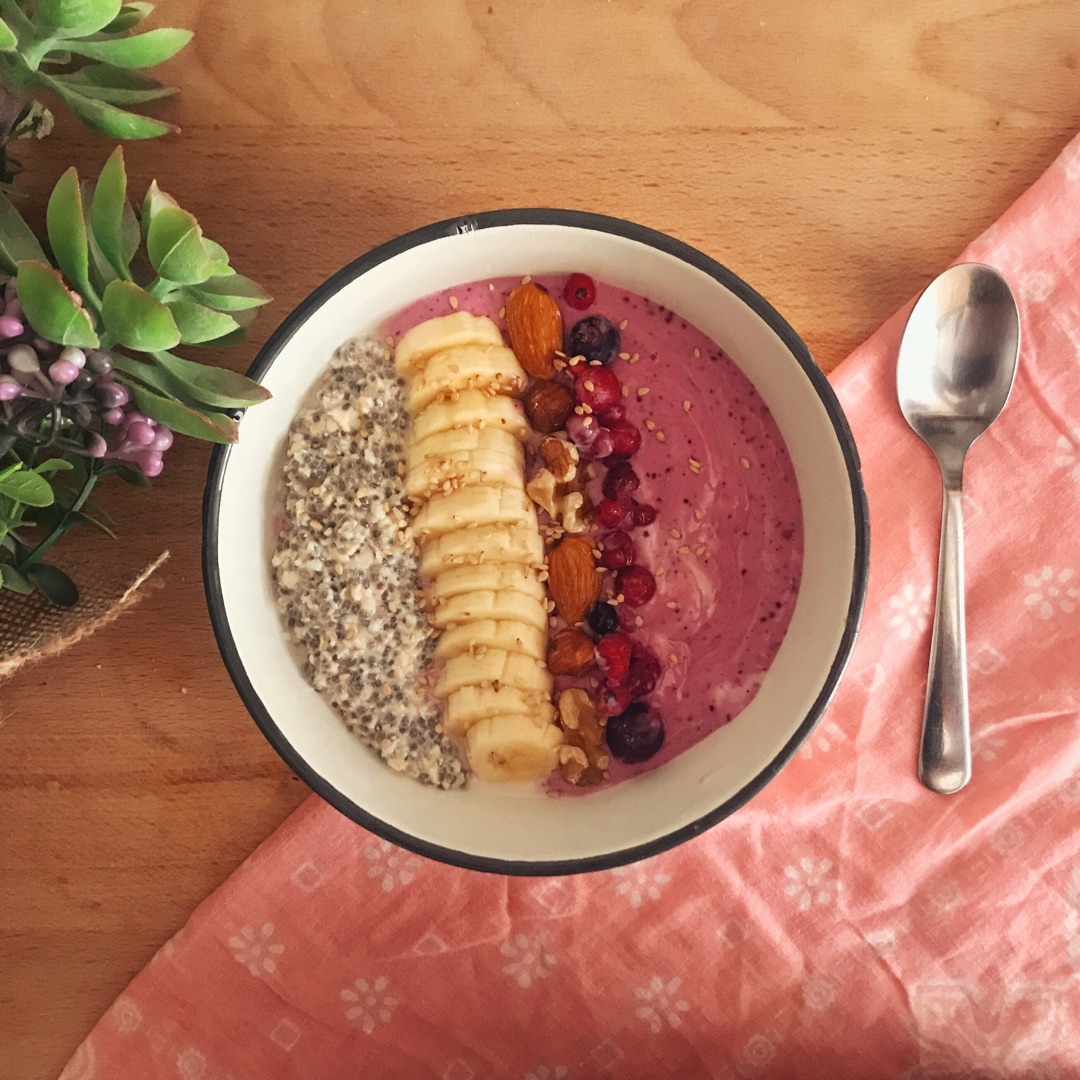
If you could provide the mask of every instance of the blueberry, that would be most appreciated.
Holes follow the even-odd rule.
[[[608,364],[619,351],[620,341],[619,330],[608,320],[601,315],[586,316],[575,324],[569,334],[567,353],[571,356],[581,355],[590,361],[598,361],[602,364]]]
[[[609,719],[606,726],[606,738],[609,749],[614,757],[628,765],[646,761],[658,751],[664,742],[665,732],[663,721],[659,714],[642,703],[633,703],[621,713]]]
[[[590,627],[596,634],[603,636],[619,630],[619,620],[617,610],[614,605],[606,602],[597,602],[588,613],[587,620]]]

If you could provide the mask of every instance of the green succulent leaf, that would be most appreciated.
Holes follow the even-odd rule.
[[[214,310],[189,300],[178,299],[165,302],[180,332],[182,344],[198,344],[211,342],[239,328],[239,323],[228,314]]]
[[[155,80],[128,70],[112,68],[106,65],[90,65],[75,72],[57,75],[53,77],[73,92],[87,98],[98,100],[115,105],[132,105],[150,102],[178,93],[176,88],[166,86]]]
[[[82,347],[98,347],[99,340],[89,315],[84,309],[74,303],[60,275],[44,261],[24,260],[17,264],[17,283],[19,298],[30,324],[39,335],[60,344]]]
[[[137,407],[149,417],[178,433],[217,443],[233,443],[237,441],[238,431],[236,422],[229,417],[221,414],[208,416],[176,400],[165,397],[135,384],[132,388],[132,395]]]
[[[117,15],[121,8],[121,0],[34,0],[34,21],[52,35],[63,38],[77,38],[96,33],[108,25]]]
[[[158,187],[156,180],[152,180],[148,188],[140,210],[140,222],[142,234],[145,239],[150,225],[158,213],[167,208],[179,209],[179,204],[169,195]]]
[[[212,240],[204,236],[203,241],[205,247],[208,253],[217,265],[215,272],[217,276],[234,274],[235,272],[229,264],[229,256],[224,247]]]
[[[87,300],[97,304],[98,298],[89,280],[89,251],[85,216],[77,172],[72,166],[62,176],[54,188],[47,206],[47,231],[55,260],[68,279]]]
[[[269,399],[271,393],[258,383],[239,373],[230,370],[197,363],[159,350],[153,354],[156,363],[177,388],[174,392],[176,396],[218,409],[246,408]]]
[[[25,576],[50,601],[60,607],[72,607],[78,602],[79,596],[78,589],[69,576],[52,564],[37,562],[25,570]]]
[[[48,261],[42,248],[32,231],[6,196],[0,194],[0,268],[9,274],[15,274],[18,263],[25,260]]]
[[[198,284],[210,278],[215,270],[214,262],[205,247],[200,226],[194,216],[178,207],[164,206],[153,214],[146,234],[146,247],[151,264],[161,277],[178,284]]]
[[[35,472],[20,468],[15,472],[0,478],[0,494],[32,507],[47,507],[53,504],[55,497],[52,487],[46,479]]]
[[[191,286],[183,290],[184,296],[206,306],[222,311],[234,312],[251,309],[268,303],[271,299],[258,284],[246,277],[235,272],[225,275],[218,275],[196,286]]]
[[[3,568],[3,587],[21,595],[29,595],[35,591],[35,586],[19,571],[15,567],[5,564]]]
[[[55,77],[42,75],[41,80],[58,94],[75,114],[89,126],[112,138],[125,139],[142,139],[158,137],[178,130],[174,125],[126,111],[108,103],[84,96]]]
[[[40,476],[43,476],[54,473],[71,471],[74,467],[71,461],[66,459],[57,457],[43,461],[36,466],[33,471]]]
[[[155,66],[169,59],[182,49],[192,39],[192,31],[172,28],[160,28],[132,36],[102,40],[87,41],[79,40],[71,44],[72,51],[97,61],[123,68],[143,68]]]
[[[154,5],[146,2],[130,2],[123,5],[115,18],[106,26],[101,31],[107,34],[116,34],[125,33],[141,23],[154,11]]]
[[[124,211],[128,206],[126,197],[127,180],[122,148],[117,147],[106,161],[95,186],[91,206],[91,220],[92,230],[103,255],[118,276],[130,280],[129,265],[130,257],[126,257],[126,247],[124,237]]]
[[[0,20],[0,51],[9,51],[13,50],[17,47],[18,41],[16,34],[5,21]]]
[[[108,332],[123,346],[142,351],[152,351],[171,348],[179,342],[179,332],[167,307],[133,282],[114,280],[105,290],[102,306],[102,318]]]

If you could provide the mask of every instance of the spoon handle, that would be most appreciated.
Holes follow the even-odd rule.
[[[965,635],[962,495],[960,481],[946,475],[944,479],[942,523],[935,613],[918,776],[925,786],[941,795],[961,790],[971,777],[971,763]]]

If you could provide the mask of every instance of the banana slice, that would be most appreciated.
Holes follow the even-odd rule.
[[[515,395],[523,390],[528,380],[528,376],[511,350],[504,346],[487,345],[483,346],[463,346],[438,352],[429,358],[422,372],[409,380],[407,391],[407,405],[411,414],[415,415],[440,396],[471,389]]]
[[[563,742],[562,733],[556,725],[537,726],[529,715],[501,714],[477,722],[467,731],[466,742],[470,764],[478,777],[486,780],[502,782],[518,780],[535,780],[545,778],[555,767],[558,760],[558,751]]]
[[[461,736],[477,722],[502,714],[515,714],[529,716],[538,727],[555,723],[556,713],[555,707],[547,696],[522,690],[512,686],[502,686],[498,689],[488,686],[466,685],[451,693],[447,698],[443,719],[443,726],[446,733],[452,736]]]
[[[405,486],[406,494],[415,499],[428,499],[438,492],[447,493],[462,487],[480,485],[520,489],[524,488],[524,467],[509,456],[499,452],[487,450],[466,451],[447,459],[428,459],[407,472]]]
[[[477,565],[464,565],[445,570],[435,577],[430,589],[430,596],[436,604],[464,593],[483,591],[511,591],[544,601],[545,591],[536,570],[522,563],[511,563],[483,562]]]
[[[540,627],[530,623],[494,618],[485,618],[462,623],[444,631],[439,637],[434,658],[438,660],[448,659],[454,656],[494,648],[515,652],[537,659],[545,659],[547,650],[547,625]]]
[[[413,535],[422,542],[437,538],[447,533],[492,524],[518,525],[537,529],[536,507],[521,488],[485,486],[465,487],[447,494],[437,494],[429,500],[411,522]]]
[[[532,431],[520,401],[505,395],[492,395],[480,390],[461,390],[454,401],[434,401],[414,417],[411,435],[413,440],[420,441],[440,432],[470,427],[477,427],[504,430],[523,442],[529,438]]]
[[[538,694],[550,695],[553,684],[553,679],[543,661],[517,653],[496,649],[488,649],[481,655],[462,654],[447,660],[434,691],[436,697],[443,698],[464,686],[477,686],[486,685],[511,686]]]
[[[436,604],[430,615],[432,625],[441,630],[482,620],[496,620],[524,623],[546,633],[548,626],[548,612],[543,602],[527,595],[508,590],[463,593],[448,600]]]
[[[421,558],[421,574],[429,578],[447,570],[468,565],[477,566],[483,563],[515,563],[537,568],[546,565],[543,539],[535,525],[507,525],[491,524],[451,532],[423,544]]]
[[[503,337],[497,326],[490,318],[474,315],[466,311],[459,311],[450,315],[429,319],[413,327],[403,335],[395,350],[395,362],[398,373],[407,376],[412,375],[430,356],[444,349],[466,345],[504,345]]]
[[[411,440],[406,449],[406,467],[409,473],[426,462],[437,462],[449,460],[467,460],[468,453],[481,450],[502,454],[513,462],[524,465],[524,453],[521,443],[507,431],[491,428],[463,428],[439,433],[418,441]]]

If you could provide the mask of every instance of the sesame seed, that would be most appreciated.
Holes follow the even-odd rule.
[[[739,459],[741,464],[744,469],[750,469],[750,462],[745,456]]]
[[[457,310],[459,303],[457,296],[449,296],[449,304],[452,309]]]
[[[628,325],[628,319],[623,319],[619,324],[619,330],[625,330]]]
[[[707,549],[705,545],[701,545],[695,549],[695,554],[699,557],[703,556]]]
[[[499,309],[498,316],[501,319],[505,318],[506,308],[504,306]]]
[[[494,283],[489,283],[488,286],[489,291],[493,292],[495,291],[495,287]]]
[[[592,393],[595,389],[595,383],[591,380],[587,379],[584,382],[585,389]]]
[[[689,547],[685,545],[681,545],[677,550],[678,553],[682,555],[686,555],[690,553]]]
[[[670,528],[670,534],[673,538],[678,539],[682,539],[683,534],[679,529],[675,528]]]
[[[655,430],[657,425],[650,419],[646,419],[645,424],[646,428],[651,432]]]
[[[629,396],[629,389],[625,384],[621,388],[621,396],[625,398]]]
[[[694,510],[694,516],[696,520],[700,521],[704,520],[705,516],[705,512],[699,508]]]
[[[695,347],[693,350],[693,356],[696,358],[700,358],[701,352],[699,348]]]
[[[656,569],[655,573],[655,577],[659,578],[663,576],[666,572],[666,568],[663,566],[661,566]]]
[[[637,396],[640,398],[646,397],[651,390],[647,387],[640,387],[637,391]]]
[[[662,431],[657,431],[655,436],[658,442],[665,443],[666,441],[666,434]]]
[[[531,275],[525,274],[521,280],[521,284],[524,285],[529,284],[532,280]]]
[[[683,410],[688,413],[692,407],[692,403],[689,399],[683,400]]]
[[[620,352],[617,357],[622,360],[629,360],[630,356],[630,352]]]
[[[688,460],[689,465],[691,468],[696,470],[701,468],[701,462],[691,456]]]
[[[635,624],[638,628],[643,627],[644,623],[643,617],[639,615],[635,617],[635,621],[634,619]]]
[[[673,653],[669,653],[668,658],[671,664],[677,664],[678,658],[676,654],[672,652]]]
[[[667,601],[665,605],[668,609],[672,610],[676,610],[678,605],[675,601]]]

